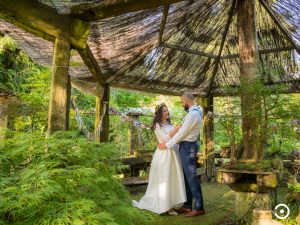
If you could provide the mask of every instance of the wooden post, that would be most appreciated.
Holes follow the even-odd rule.
[[[258,160],[261,151],[259,146],[259,129],[260,125],[258,112],[259,113],[260,108],[259,103],[259,94],[254,88],[258,81],[258,70],[257,72],[258,56],[257,35],[256,24],[255,0],[238,0],[238,25],[239,41],[240,63],[241,98],[242,124],[244,146],[243,159],[248,160]]]
[[[51,134],[56,131],[68,130],[69,122],[70,100],[70,93],[71,89],[70,78],[68,74],[70,55],[70,44],[64,40],[56,38],[54,46],[53,60],[52,71],[52,78],[50,95],[50,99],[48,117],[48,134]]]
[[[8,128],[8,99],[7,94],[4,94],[0,93],[0,140],[2,140],[6,138],[6,132]]]
[[[109,100],[110,90],[109,85],[105,85],[107,86],[104,86],[104,91],[102,96],[97,96],[96,99],[96,108],[95,127],[95,138],[97,141],[104,142],[108,142],[109,140]],[[99,123],[102,123],[102,129],[100,132],[99,127]]]
[[[143,144],[141,138],[140,133],[137,127],[132,124],[131,124],[129,129],[128,132],[129,150],[129,154],[137,156],[140,155],[140,152],[143,148]],[[127,115],[133,120],[138,121],[139,121],[139,116],[142,114],[138,113],[131,113]]]
[[[214,150],[213,133],[214,125],[213,116],[208,113],[213,113],[213,96],[210,95],[208,98],[197,98],[197,100],[198,104],[202,106],[203,110],[203,133],[204,155],[203,153],[205,172],[206,170],[206,175],[208,176],[208,180],[214,180],[216,176],[215,171],[215,161]]]

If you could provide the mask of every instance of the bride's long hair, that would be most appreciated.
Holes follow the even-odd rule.
[[[155,113],[151,128],[153,130],[155,129],[157,122],[161,127],[162,121],[163,108],[166,107],[168,109],[166,105],[163,103],[161,104],[156,106],[155,111]],[[170,118],[167,118],[167,121],[170,125],[171,123]]]

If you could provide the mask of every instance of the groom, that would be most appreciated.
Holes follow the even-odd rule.
[[[203,200],[201,188],[199,181],[197,177],[196,166],[196,158],[198,150],[198,145],[197,141],[200,131],[201,124],[202,120],[202,111],[196,106],[194,96],[190,93],[186,92],[181,97],[181,101],[184,108],[188,113],[184,118],[181,128],[178,131],[168,142],[159,144],[158,148],[162,150],[168,148],[170,148],[177,143],[179,143],[179,152],[183,168],[186,190],[187,200],[184,204],[182,208],[175,210],[179,213],[185,213],[187,217],[192,217],[205,214],[203,204]]]

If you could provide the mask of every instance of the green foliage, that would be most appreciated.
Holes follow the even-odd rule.
[[[95,115],[96,97],[82,92],[74,88],[72,90],[72,99],[73,97],[76,101],[76,104],[81,113],[80,113],[85,125],[86,125],[89,130],[92,131],[94,130]],[[75,123],[75,120],[73,116],[74,121]]]
[[[35,68],[34,64],[30,61],[29,57],[22,52],[11,38],[7,36],[0,38],[0,91],[8,92],[13,93],[19,93],[25,91],[23,84],[26,80],[29,75],[32,74],[32,70]]]
[[[114,106],[118,107],[119,109],[136,108],[146,106],[153,102],[155,99],[156,98],[155,95],[151,94],[147,94],[134,92],[118,89],[112,89],[111,92],[111,104]]]
[[[299,94],[281,94],[286,88],[286,86],[277,86],[276,92],[262,85],[258,82],[250,87],[246,87],[249,91],[259,93],[257,101],[260,103],[261,111],[257,110],[251,113],[259,118],[260,121],[259,136],[258,140],[268,156],[272,156],[287,153],[293,150],[300,150],[299,136],[294,130],[294,128],[291,123],[292,120],[299,120],[300,116],[300,99]],[[214,140],[216,145],[229,146],[233,143],[239,143],[242,139],[240,109],[240,102],[237,98],[229,97],[216,98],[215,107],[216,112],[221,114],[215,125],[215,129]]]
[[[220,110],[221,114],[219,117],[217,124],[215,126],[215,132],[214,139],[215,137],[215,142],[221,146],[229,146],[235,144],[236,144],[242,139],[241,124],[240,100],[241,99],[234,97],[225,97],[223,98],[216,98],[215,102],[216,108]]]
[[[141,130],[142,139],[145,145],[145,151],[151,152],[152,151],[154,152],[156,150],[157,144],[157,139],[155,135],[153,130],[147,129],[143,129],[145,130]],[[151,126],[152,122],[153,122],[153,118],[151,117],[142,117],[141,116],[140,121],[149,126]],[[173,123],[174,121],[172,120],[171,122]]]
[[[1,142],[0,151],[0,224],[86,224],[125,225],[142,223],[144,218],[139,211],[132,207],[128,193],[118,180],[114,177],[117,160],[119,156],[116,146],[111,143],[102,144],[97,142],[90,142],[75,132],[58,132],[48,138],[40,134],[20,134]]]
[[[45,130],[47,118],[47,114],[49,98],[50,80],[50,70],[41,67],[33,63],[28,56],[24,54],[10,37],[6,36],[1,38],[0,39],[0,92],[2,91],[12,93],[17,96],[18,100],[22,100],[20,106],[12,112],[8,113],[10,117],[18,116],[16,120],[14,117],[14,128],[19,131],[38,130]]]
[[[265,102],[265,118],[266,134],[268,135],[267,148],[267,154],[278,154],[295,150],[299,150],[300,148],[299,138],[293,128],[291,121],[300,118],[300,107],[299,109],[300,99],[298,94],[290,95],[270,95],[266,97]]]
[[[122,119],[118,116],[110,116],[110,139],[114,141],[114,142],[117,146],[120,152],[125,156],[129,154],[129,145],[128,134],[130,125],[126,121],[125,123],[120,120]]]
[[[49,101],[50,85],[50,81],[51,77],[49,69],[41,68],[37,70],[28,77],[25,84],[23,84],[26,91],[19,94],[22,104],[19,110],[19,116],[15,123],[15,129],[18,131],[24,131],[33,130],[42,132],[46,130],[47,124],[47,117]]]
[[[288,187],[290,191],[291,189],[291,191],[300,193],[300,183],[296,183],[292,184],[289,184]]]

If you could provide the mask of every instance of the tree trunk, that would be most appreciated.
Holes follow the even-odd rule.
[[[256,26],[255,0],[238,0],[238,23],[239,41],[240,63],[241,98],[242,124],[243,136],[244,144],[243,159],[256,161],[261,159],[262,155],[262,151],[260,148],[259,138],[260,126],[260,115],[261,111],[259,97],[259,91],[255,88],[259,81],[257,68],[258,58],[257,33]]]

